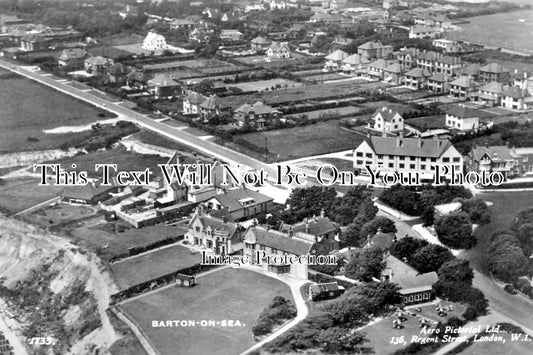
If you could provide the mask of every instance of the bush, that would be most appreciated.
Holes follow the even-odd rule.
[[[437,220],[435,224],[435,230],[437,233],[439,240],[445,245],[451,248],[458,249],[468,249],[474,246],[476,242],[476,238],[472,233],[472,223],[471,223],[468,215],[464,212],[453,212]]]

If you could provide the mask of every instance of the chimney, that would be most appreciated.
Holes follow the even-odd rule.
[[[222,223],[227,223],[228,221],[227,216],[223,216],[222,221],[224,222]],[[257,220],[254,220],[254,224],[255,226],[255,221]]]
[[[315,222],[316,223],[317,222],[317,218],[315,213],[313,216],[314,223]]]
[[[325,213],[324,209],[321,209],[320,216],[321,218],[325,218]]]
[[[396,137],[396,147],[401,147],[402,143],[401,139],[399,138],[401,137]]]
[[[422,143],[423,143],[421,138],[419,136],[417,139],[417,147],[420,148],[422,147]]]
[[[292,238],[294,233],[292,225],[290,225],[289,228],[288,234],[289,238]]]
[[[306,216],[305,221],[304,219],[306,233],[309,233],[309,223],[307,218]]]

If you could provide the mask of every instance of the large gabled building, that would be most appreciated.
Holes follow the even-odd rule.
[[[212,197],[203,203],[208,213],[214,216],[227,218],[230,221],[234,221],[250,219],[261,213],[268,213],[274,206],[274,200],[270,197],[253,190],[246,188],[230,188]]]
[[[214,217],[202,213],[197,210],[188,225],[188,232],[184,235],[187,242],[192,245],[206,248],[218,255],[232,254],[243,249],[242,239],[243,239],[244,228],[235,223],[229,222],[227,220]]]

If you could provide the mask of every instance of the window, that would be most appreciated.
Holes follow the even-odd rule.
[[[271,254],[277,254],[277,252],[278,250],[274,248],[271,248]]]
[[[450,162],[450,158],[449,157],[445,157],[441,160],[446,163],[449,162]]]
[[[384,156],[382,155],[378,155],[378,159],[383,159]]]
[[[366,158],[372,158],[372,153],[366,153]]]
[[[403,161],[405,158],[406,157],[400,156],[399,159],[401,161]]]
[[[435,158],[431,158],[431,162],[435,162],[438,160]]]
[[[363,155],[363,153],[361,152],[357,152],[356,155],[358,157],[362,157]]]
[[[357,160],[356,163],[356,165],[363,165],[363,161],[361,160]]]
[[[400,163],[399,166],[399,168],[403,169],[405,166],[405,164],[404,163]]]
[[[198,226],[196,226],[195,229],[196,232],[200,232],[200,227]]]
[[[459,162],[460,160],[460,158],[458,157],[454,157],[453,160],[453,162]]]
[[[389,164],[388,162],[388,166],[389,168],[393,168],[394,167],[394,163],[390,162]]]
[[[416,168],[416,164],[410,164],[410,169],[415,169]]]
[[[424,164],[421,165],[421,170],[426,170],[426,165]]]

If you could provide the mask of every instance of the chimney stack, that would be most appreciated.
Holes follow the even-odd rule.
[[[325,218],[325,213],[324,209],[321,209],[320,216],[321,218]]]

